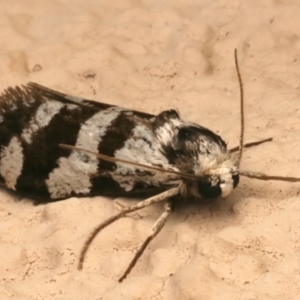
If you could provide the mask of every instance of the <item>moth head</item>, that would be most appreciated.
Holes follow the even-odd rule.
[[[237,167],[233,165],[231,161],[229,160],[215,167],[205,170],[199,177],[199,179],[194,180],[187,183],[187,193],[194,196],[198,198],[211,199],[219,197],[225,197],[229,195],[237,186],[239,182],[239,175]]]
[[[225,197],[231,193],[234,188],[238,185],[239,179],[238,169],[236,163],[222,138],[210,130],[201,126],[181,120],[179,116],[178,112],[172,110],[163,112],[156,117],[155,130],[156,136],[161,146],[161,150],[168,159],[170,163],[178,168],[181,172],[193,175],[195,179],[186,179],[184,192],[187,196],[191,195],[200,198],[215,198],[220,196]]]

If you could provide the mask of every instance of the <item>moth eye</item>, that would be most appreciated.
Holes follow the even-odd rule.
[[[211,182],[199,182],[198,185],[198,190],[199,194],[205,198],[216,198],[220,196],[221,196],[222,192],[219,182],[217,185],[212,185]]]
[[[231,175],[232,181],[214,177],[215,178],[208,178],[204,181],[197,182],[198,192],[201,196],[205,198],[210,199],[216,198],[222,195],[223,196],[227,196],[232,190],[232,189],[236,188],[239,182],[239,175],[240,174],[236,173],[235,174],[231,173]]]

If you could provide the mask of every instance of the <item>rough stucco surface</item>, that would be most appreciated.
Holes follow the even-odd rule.
[[[230,147],[237,146],[239,138],[239,89],[234,64],[233,51],[237,48],[245,88],[246,142],[273,136],[274,141],[245,151],[241,168],[277,175],[299,176],[300,144],[300,97],[299,93],[300,79],[300,4],[296,1],[136,1],[56,0],[42,1],[0,0],[0,60],[0,89],[33,81],[67,93],[157,114],[166,108],[177,108],[184,118],[210,128],[220,134]],[[300,183],[266,182],[242,178],[239,187],[225,200],[221,199],[210,205],[192,204],[179,207],[158,237],[153,241],[128,278],[120,285],[117,280],[127,266],[135,251],[162,210],[162,205],[151,207],[119,221],[99,234],[88,253],[84,269],[80,272],[76,267],[80,249],[90,230],[116,210],[115,200],[101,197],[68,200],[34,207],[30,201],[18,200],[2,191],[0,197],[0,299],[87,299],[91,300],[110,299],[163,299],[248,300],[299,299],[300,277],[300,201],[299,197]],[[126,205],[131,201],[122,199]]]

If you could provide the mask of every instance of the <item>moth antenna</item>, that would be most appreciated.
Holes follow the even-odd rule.
[[[235,64],[238,78],[239,82],[240,92],[240,111],[241,117],[240,122],[241,120],[240,137],[239,154],[238,157],[237,166],[239,167],[241,162],[243,150],[244,134],[244,101],[243,84],[239,68],[237,53],[237,49],[236,48],[234,52],[235,60]]]
[[[119,158],[112,157],[83,148],[75,146],[64,144],[59,144],[59,147],[65,149],[71,150],[75,150],[92,154],[96,156],[100,159],[111,162],[119,162],[139,167],[146,169],[177,175],[183,178],[195,179],[200,178],[195,175],[169,170],[164,169],[162,168],[145,165],[137,162],[134,162]]]
[[[265,139],[253,142],[247,143],[243,145],[243,149],[253,147],[264,143],[267,142],[273,141],[273,138],[268,138],[266,139]],[[230,148],[230,152],[234,152],[239,151],[240,147],[241,146],[236,146],[238,147],[235,147],[231,149]]]
[[[239,68],[237,53],[237,49],[236,48],[234,53],[235,57],[235,64],[239,82],[240,90],[240,99],[241,121],[240,144],[238,148],[239,149],[233,148],[232,151],[239,151],[238,161],[237,164],[239,168],[241,162],[243,150],[244,130],[245,123],[244,118],[244,99],[243,84]],[[250,178],[261,180],[274,180],[292,182],[300,182],[300,178],[294,177],[276,176],[268,175],[263,173],[239,170],[239,175],[244,176]],[[269,138],[264,140],[247,144],[244,146],[250,147],[261,144],[261,143],[272,140],[272,138]]]
[[[79,258],[78,269],[81,270],[83,266],[84,260],[89,247],[94,239],[100,231],[109,225],[131,212],[136,211],[143,208],[165,200],[169,198],[179,194],[181,191],[182,186],[180,185],[170,189],[166,191],[138,203],[138,204],[126,207],[119,212],[104,221],[95,228],[85,242],[81,250]]]
[[[255,179],[262,180],[266,180],[264,181],[270,180],[274,180],[290,182],[300,182],[300,178],[295,177],[277,176],[269,175],[262,173],[258,172],[244,171],[240,170],[239,173],[242,176]]]
[[[121,282],[124,280],[134,267],[138,260],[142,255],[145,250],[149,244],[156,236],[162,229],[166,223],[169,217],[172,213],[174,210],[173,206],[171,201],[168,201],[165,206],[165,207],[164,211],[156,221],[152,227],[149,235],[140,247],[139,249],[130,263],[128,267],[122,276],[120,277],[119,282]]]

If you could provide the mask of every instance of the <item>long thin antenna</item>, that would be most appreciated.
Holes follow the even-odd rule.
[[[198,179],[199,177],[195,175],[171,170],[167,170],[159,167],[151,166],[143,164],[136,162],[125,160],[126,159],[117,158],[94,152],[90,150],[80,147],[70,145],[66,144],[59,144],[59,147],[63,149],[80,151],[94,155],[99,159],[101,159],[110,162],[116,162],[123,163],[135,166],[140,167],[147,170],[157,171],[170,174],[176,175],[182,178],[182,177],[192,179]]]
[[[240,134],[240,143],[239,148],[240,148],[237,164],[238,168],[239,167],[241,162],[243,150],[244,132],[244,98],[243,85],[241,76],[238,63],[237,53],[237,49],[236,48],[234,52],[235,60],[235,64],[239,82],[240,90],[240,112],[241,114],[240,119],[241,123]]]
[[[273,138],[268,138],[266,139],[265,139],[253,142],[250,142],[243,145],[243,149],[253,147],[264,143],[267,142],[273,141]],[[230,149],[230,152],[236,152],[240,150],[240,147],[238,146],[235,147]]]
[[[117,158],[94,152],[90,150],[80,147],[70,145],[66,144],[59,144],[59,147],[63,149],[80,151],[83,152],[95,155],[99,159],[100,159],[111,162],[115,162],[115,163],[119,162],[127,164],[136,166],[145,169],[167,173],[190,179],[199,179],[199,176],[198,176],[191,174],[169,170],[163,169],[163,168],[146,165],[136,162],[125,160],[126,159]],[[245,144],[242,148],[247,148],[262,144],[263,143],[268,142],[273,140],[272,138],[268,138],[262,140]],[[230,152],[235,152],[240,150],[242,146],[238,146],[231,149],[230,148]]]
[[[239,174],[242,176],[254,179],[263,180],[267,181],[268,180],[274,180],[290,182],[300,182],[300,178],[298,177],[292,177],[282,176],[263,174],[265,173],[247,171],[239,170]]]

